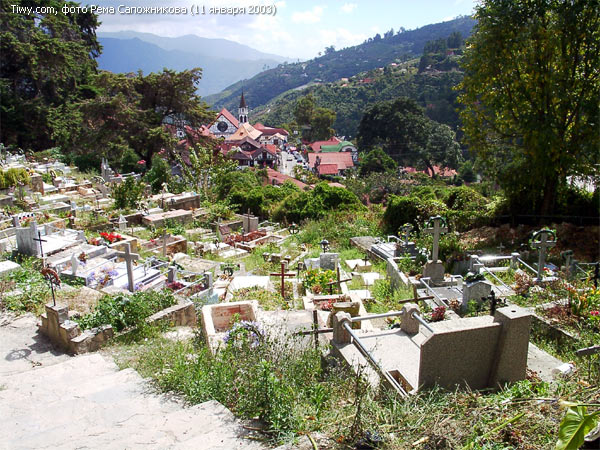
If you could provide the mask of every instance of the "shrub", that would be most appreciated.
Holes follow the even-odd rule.
[[[6,171],[0,171],[1,176],[0,179],[0,189],[4,189],[17,186],[20,183],[26,184],[29,183],[30,177],[26,169],[22,168],[10,168]]]
[[[136,181],[134,177],[127,177],[122,183],[118,184],[115,183],[112,188],[112,195],[114,200],[114,204],[117,209],[135,208],[143,195],[145,184],[140,181]]]
[[[177,303],[177,301],[171,292],[166,290],[161,292],[154,291],[140,292],[129,295],[106,296],[100,299],[94,311],[77,320],[82,329],[89,329],[105,325],[111,325],[115,330],[120,331],[127,327],[143,325],[146,318],[159,311]]]
[[[163,183],[167,183],[168,184],[170,180],[171,170],[169,163],[158,155],[154,155],[152,159],[152,166],[145,176],[145,180],[151,187],[153,193],[157,193],[161,192]]]
[[[408,197],[391,196],[388,206],[384,214],[383,221],[387,231],[390,233],[397,234],[400,227],[406,223],[411,223],[416,229],[420,229],[423,222],[433,216],[440,215],[444,216],[447,212],[446,206],[440,201],[433,199],[422,199],[414,196]]]

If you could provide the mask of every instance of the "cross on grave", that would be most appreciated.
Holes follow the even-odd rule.
[[[134,280],[133,261],[140,259],[140,254],[131,253],[130,242],[124,243],[125,247],[125,252],[116,252],[116,256],[124,259],[126,263],[128,279],[128,290],[133,293],[135,289]]]
[[[413,230],[414,228],[412,224],[406,223],[408,224],[403,225],[400,229],[403,235],[404,242],[403,242],[405,247],[408,247],[409,242],[410,238],[410,234]]]
[[[295,223],[291,223],[289,227],[289,233],[293,235],[298,233],[299,231],[298,227]]]
[[[502,254],[503,249],[505,248],[502,243],[500,243],[497,248],[498,248],[499,252],[499,254]]]
[[[287,272],[286,274],[285,269],[286,264],[283,261],[281,264],[281,272],[279,273],[271,273],[270,276],[282,277],[281,278],[281,295],[284,299],[285,297],[285,277],[292,277],[296,274]]]
[[[565,260],[565,271],[569,277],[571,277],[575,275],[576,269],[574,265],[573,257],[574,253],[572,250],[566,250],[561,253],[562,258]]]
[[[327,287],[328,285],[330,289],[330,295],[333,295],[333,286],[336,285],[338,286],[338,291],[339,289],[341,293],[341,283],[350,281],[352,280],[351,278],[343,280],[341,280],[340,270],[339,265],[336,269],[336,280],[331,282],[326,283]]]
[[[306,266],[303,261],[298,261],[296,269],[297,271],[297,277],[299,280],[300,276],[300,272],[306,270]]]
[[[424,231],[429,234],[433,235],[432,261],[437,263],[439,254],[439,241],[441,234],[448,232],[448,228],[445,224],[445,219],[440,216],[436,216],[430,218]]]
[[[57,272],[52,269],[48,267],[42,267],[41,273],[50,286],[51,291],[53,300],[53,306],[56,306],[54,286],[60,286],[61,282]]]
[[[38,229],[37,233],[38,235],[38,239],[34,238],[31,240],[39,242],[40,252],[40,256],[42,260],[42,265],[45,266],[44,256],[43,252],[43,248],[42,244],[43,242],[47,242],[47,240],[45,240],[41,239],[41,233]]]
[[[532,237],[531,246],[534,249],[538,249],[538,257],[537,280],[542,282],[543,278],[543,272],[545,265],[545,261],[547,250],[555,246],[557,242],[556,241],[556,233],[552,230],[547,229],[543,229],[534,233]]]

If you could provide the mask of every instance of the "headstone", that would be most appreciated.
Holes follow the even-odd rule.
[[[168,271],[167,278],[167,282],[172,283],[176,281],[177,277],[177,267],[175,266],[169,266]]]
[[[39,248],[39,244],[33,240],[38,237],[38,229],[36,221],[31,221],[28,227],[16,227],[17,246],[17,250],[19,254],[30,256],[40,256]]]
[[[75,253],[73,253],[71,259],[71,268],[72,276],[76,276],[79,265],[79,261]]]
[[[339,258],[339,253],[322,253],[319,258],[319,267],[323,270],[336,270],[338,264]]]
[[[243,230],[245,234],[258,230],[258,228],[259,218],[252,215],[251,215],[249,210],[248,209],[248,213],[243,215],[242,218],[243,226]]]
[[[462,306],[463,310],[466,310],[470,301],[476,301],[479,305],[489,296],[492,290],[492,286],[489,282],[485,281],[477,281],[470,283],[463,283],[463,289]]]
[[[120,215],[117,223],[119,231],[126,231],[127,227],[127,221],[123,215]]]

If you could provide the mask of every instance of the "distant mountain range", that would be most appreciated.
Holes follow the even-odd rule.
[[[141,70],[145,73],[156,72],[166,68],[178,71],[198,67],[203,68],[203,76],[198,87],[198,93],[203,96],[216,93],[226,87],[243,79],[249,78],[270,67],[276,66],[288,59],[281,56],[261,52],[245,45],[223,39],[211,39],[190,35],[174,38],[163,37],[148,33],[141,33],[129,31],[110,33],[98,32],[98,38],[103,47],[102,55],[97,59],[101,69],[117,73],[127,73]]]
[[[463,38],[468,37],[477,22],[470,17],[460,17],[450,21],[429,25],[413,30],[371,38],[359,45],[335,51],[329,51],[323,56],[304,62],[289,64],[283,63],[274,68],[261,72],[248,80],[238,81],[217,94],[208,96],[204,99],[216,109],[226,107],[232,111],[237,108],[242,90],[250,108],[257,108],[266,104],[283,93],[292,90],[301,90],[311,86],[351,77],[357,74],[388,65],[394,62],[401,63],[420,55],[427,41],[445,39],[454,32],[460,32]]]

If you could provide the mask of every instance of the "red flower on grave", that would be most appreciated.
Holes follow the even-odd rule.
[[[137,164],[140,165],[145,165],[146,163],[146,161],[142,159],[138,161]]]
[[[590,311],[590,314],[593,316],[598,316],[600,315],[600,311],[596,310],[592,311]]]

